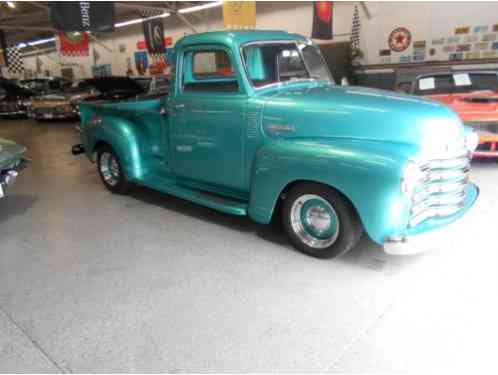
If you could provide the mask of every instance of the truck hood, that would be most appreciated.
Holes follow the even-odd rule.
[[[11,141],[4,139],[0,138],[0,169],[4,168],[10,165],[19,159],[26,150],[26,148]]]
[[[339,138],[402,143],[428,148],[446,149],[448,146],[461,145],[464,140],[464,132],[462,123],[457,114],[448,107],[437,102],[430,100],[393,92],[359,87],[343,87],[330,84],[316,83],[312,85],[285,85],[261,95],[265,98],[262,125],[266,135],[275,138]]]

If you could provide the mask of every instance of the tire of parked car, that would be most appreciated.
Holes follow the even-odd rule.
[[[283,225],[294,247],[305,254],[320,258],[331,258],[339,256],[351,250],[358,242],[363,232],[363,225],[354,207],[342,194],[328,186],[309,182],[296,185],[287,193],[283,203],[282,212]]]
[[[97,168],[102,181],[106,188],[113,193],[120,194],[125,194],[129,191],[130,185],[129,181],[126,179],[120,158],[114,150],[109,145],[102,145],[97,150]]]

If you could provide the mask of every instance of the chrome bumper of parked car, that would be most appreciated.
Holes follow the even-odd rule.
[[[6,188],[13,185],[20,171],[25,168],[30,162],[30,160],[23,158],[14,167],[1,171],[0,172],[0,198],[4,197],[6,193]]]
[[[18,111],[1,112],[0,111],[0,116],[22,116],[26,115],[26,111],[22,110],[16,110]]]
[[[458,212],[450,216],[446,217],[435,218],[431,221],[420,226],[423,228],[413,228],[413,231],[402,235],[389,237],[384,244],[384,251],[389,254],[402,255],[408,255],[437,250],[445,239],[454,238],[465,233],[466,217],[464,216],[477,200],[479,193],[477,186],[470,184],[466,199],[461,208]]]

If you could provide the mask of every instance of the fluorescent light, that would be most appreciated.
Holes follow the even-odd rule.
[[[35,46],[52,42],[55,42],[55,37],[50,38],[42,39],[41,39],[33,41],[23,42],[22,42],[18,44],[17,45],[18,48],[24,48],[28,46]]]
[[[115,24],[114,27],[117,28],[123,27],[135,24],[141,23],[144,20],[140,19],[133,19],[131,20],[118,23]]]
[[[140,23],[146,20],[161,18],[165,18],[171,15],[169,14],[171,13],[166,12],[159,15],[146,18],[144,18],[134,19],[118,23],[114,24],[115,28],[119,28],[131,25]]]
[[[201,10],[208,9],[221,6],[222,5],[222,1],[217,1],[213,2],[209,2],[202,5],[194,6],[186,8],[180,9],[177,12],[181,14],[190,13]]]
[[[14,2],[10,1],[6,1],[8,7],[12,9],[16,8],[16,6]]]

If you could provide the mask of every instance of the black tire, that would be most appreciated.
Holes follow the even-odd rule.
[[[309,182],[311,183],[300,183],[291,188],[286,197],[283,203],[282,210],[282,215],[283,225],[294,247],[301,252],[314,257],[323,259],[336,257],[344,254],[353,248],[358,242],[363,232],[363,226],[359,217],[356,211],[349,201],[338,192],[332,188],[325,185]],[[317,196],[328,203],[332,208],[335,214],[334,218],[334,222],[338,222],[334,236],[329,238],[319,246],[326,246],[319,248],[309,245],[296,231],[295,218],[293,225],[292,220],[293,215],[292,211],[295,204],[299,205],[297,201],[299,198]],[[314,237],[308,233],[304,235],[313,239]],[[332,244],[326,245],[328,240],[333,240]]]
[[[125,175],[123,170],[121,161],[116,153],[110,146],[106,145],[101,145],[97,150],[97,169],[101,179],[104,185],[107,189],[113,193],[118,194],[127,194],[131,186]],[[113,180],[110,180],[109,177],[105,177],[102,166],[105,161],[103,159],[108,157],[109,154],[116,161],[118,173],[116,174],[112,174]]]

